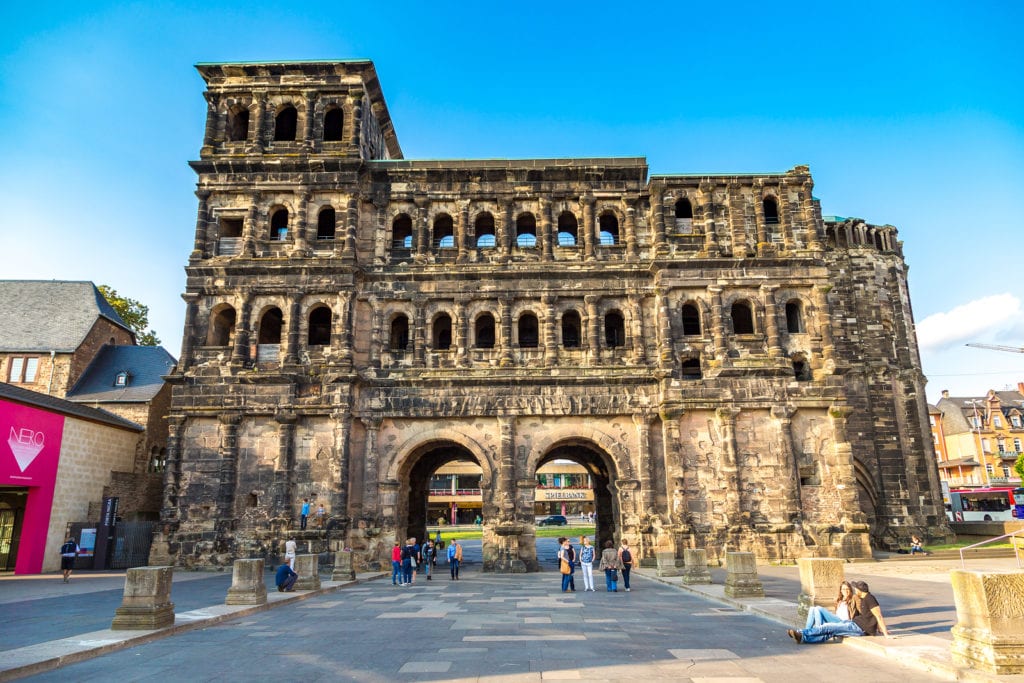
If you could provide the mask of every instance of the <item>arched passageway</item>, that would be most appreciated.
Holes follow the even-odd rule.
[[[549,487],[537,486],[537,511],[550,510],[543,505],[550,501],[557,501],[561,498],[572,500],[574,496],[578,496],[587,503],[582,508],[594,511],[595,523],[594,545],[598,548],[603,547],[604,542],[609,540],[614,543],[617,538],[619,507],[611,486],[614,476],[613,468],[607,455],[590,443],[560,443],[543,455],[536,465],[537,470],[549,463],[556,461],[567,461],[575,463],[583,467],[589,476],[592,501],[587,497],[579,496],[584,492],[570,487]],[[568,529],[566,536],[572,535]]]
[[[415,537],[419,543],[427,536],[427,528],[436,524],[437,519],[430,519],[428,512],[429,499],[431,490],[431,478],[437,471],[448,463],[466,461],[479,465],[478,461],[468,449],[455,443],[445,442],[426,445],[413,454],[408,461],[408,465],[401,473],[405,505],[400,507],[397,529],[399,541],[410,536]],[[485,472],[480,475],[482,479],[486,477]]]

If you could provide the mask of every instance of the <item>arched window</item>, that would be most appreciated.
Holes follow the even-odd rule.
[[[518,319],[518,340],[520,348],[536,348],[539,343],[539,327],[537,317],[531,313],[525,313]]]
[[[885,251],[884,243],[883,238],[881,231],[874,231],[874,241],[877,251]]]
[[[399,351],[406,351],[409,340],[409,321],[407,316],[403,314],[399,314],[392,320],[389,341],[389,348],[392,352]]]
[[[489,313],[484,313],[477,318],[474,325],[474,330],[475,348],[490,349],[494,348],[495,342],[495,322],[493,316]]]
[[[283,207],[277,207],[271,215],[270,228],[270,239],[273,241],[282,241],[287,239],[287,235],[289,215],[288,210]]]
[[[308,343],[309,346],[326,346],[330,344],[332,316],[331,308],[324,306],[318,306],[311,311],[309,316]]]
[[[392,248],[398,250],[408,250],[412,248],[412,219],[405,213],[399,215],[394,219],[392,229]]]
[[[698,308],[693,304],[689,303],[683,305],[681,313],[682,313],[683,334],[687,336],[697,335],[701,334],[700,314]]]
[[[802,354],[799,354],[792,359],[792,364],[796,381],[810,381],[814,378],[808,362]]]
[[[605,319],[605,337],[606,345],[610,348],[614,348],[624,346],[625,342],[625,330],[624,319],[621,313],[617,311],[613,311],[606,314]]]
[[[762,202],[765,220],[766,224],[774,225],[779,223],[778,205],[775,199],[771,197],[765,197]]]
[[[805,330],[803,320],[801,303],[797,300],[790,300],[785,306],[787,329],[788,333],[803,333]]]
[[[599,244],[607,246],[618,244],[620,240],[619,233],[619,223],[617,218],[613,212],[604,212],[599,218]]]
[[[578,222],[576,217],[571,211],[564,211],[558,216],[557,237],[557,245],[563,247],[572,247],[577,245],[578,241]]]
[[[323,141],[341,141],[343,133],[343,119],[344,117],[342,109],[337,107],[329,110],[324,114],[323,131]]]
[[[249,120],[250,114],[247,108],[240,106],[236,106],[228,114],[227,128],[226,132],[228,141],[245,141],[248,137]]]
[[[496,246],[495,225],[494,217],[489,212],[482,212],[476,219],[474,224],[477,248],[493,248]]]
[[[234,308],[228,305],[215,307],[211,315],[206,344],[209,346],[229,346],[233,336],[236,319],[236,312]]]
[[[562,317],[561,326],[563,347],[575,349],[581,347],[581,331],[582,327],[580,314],[573,310],[564,313]]]
[[[677,233],[688,234],[692,232],[692,226],[693,212],[691,202],[686,198],[681,198],[676,201],[674,209],[675,215],[675,225]]]
[[[335,238],[336,212],[332,207],[325,207],[320,212],[318,216],[317,231],[317,240],[329,240]]]
[[[700,360],[695,358],[684,359],[681,365],[682,369],[682,380],[698,380],[702,378],[702,372]]]
[[[536,246],[537,239],[536,230],[536,220],[532,213],[527,212],[519,215],[516,221],[516,243],[519,248],[532,248]]]
[[[740,301],[733,304],[731,308],[731,316],[733,324],[733,330],[734,334],[754,334],[753,314],[749,303],[744,301]]]
[[[432,347],[436,350],[446,350],[450,349],[452,341],[452,319],[448,314],[442,313],[435,318],[432,327]]]
[[[279,308],[273,307],[265,312],[260,320],[258,334],[258,344],[263,345],[275,345],[281,343],[281,336],[283,324],[283,314]]]
[[[274,141],[293,141],[296,139],[297,127],[297,111],[294,106],[288,105],[279,111],[275,119]]]
[[[455,248],[453,219],[447,214],[440,214],[435,218],[434,225],[434,248],[449,249]]]

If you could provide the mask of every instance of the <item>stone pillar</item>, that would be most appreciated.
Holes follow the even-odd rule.
[[[668,296],[664,289],[659,287],[655,291],[656,328],[657,338],[657,346],[659,350],[659,368],[668,369],[674,365],[674,351],[672,343],[671,322],[668,306]]]
[[[727,184],[727,197],[729,212],[728,216],[731,238],[731,255],[735,258],[741,258],[755,255],[748,252],[746,227],[744,217],[745,212],[744,207],[745,201],[742,192],[742,187],[738,181],[734,181]]]
[[[279,423],[278,444],[278,459],[274,473],[276,492],[274,504],[276,512],[291,522],[293,517],[292,502],[292,488],[294,468],[294,436],[297,417],[294,413],[286,412],[280,412],[275,415],[275,420]]]
[[[669,253],[666,241],[666,234],[664,214],[664,189],[661,185],[651,186],[651,195],[650,200],[652,204],[653,216],[653,244],[655,253],[660,255]]]
[[[494,501],[499,506],[499,520],[514,520],[516,507],[515,502],[516,489],[514,485],[515,479],[515,460],[514,456],[516,436],[515,432],[516,420],[515,416],[501,415],[497,417],[499,441],[498,449],[499,465],[497,491]]]
[[[797,558],[801,587],[801,592],[798,598],[798,613],[801,618],[805,618],[812,606],[817,606],[832,610],[835,606],[836,597],[839,593],[840,584],[844,581],[844,569],[842,560],[826,558]]]
[[[178,364],[179,371],[184,372],[192,363],[192,354],[195,342],[194,336],[197,332],[195,325],[195,321],[198,305],[199,295],[190,293],[181,295],[186,304],[185,324],[181,348],[181,353]]]
[[[256,235],[258,230],[258,224],[260,215],[259,206],[261,199],[260,193],[256,192],[251,195],[251,204],[243,222],[243,227],[241,255],[251,257],[255,254]]]
[[[847,429],[847,421],[854,408],[848,405],[835,403],[828,409],[832,425],[834,450],[836,457],[832,473],[834,478],[833,485],[838,489],[838,495],[841,501],[842,518],[841,522],[844,526],[865,524],[864,513],[860,511],[854,468],[852,445],[848,440]],[[870,557],[870,550],[866,548],[864,556]]]
[[[203,146],[201,152],[202,157],[213,153],[213,148],[216,142],[222,142],[227,136],[225,135],[218,137],[217,133],[221,119],[219,104],[220,99],[219,95],[207,91],[204,95],[207,102],[207,116],[204,129]]]
[[[763,585],[758,578],[755,557],[751,552],[726,552],[727,576],[724,591],[727,596],[735,598],[750,597],[764,597]]]
[[[737,408],[718,408],[715,412],[721,426],[722,441],[721,460],[721,468],[718,474],[725,484],[724,488],[725,498],[723,509],[726,521],[730,526],[738,521],[742,507],[736,437],[735,430],[736,419],[741,410]]]
[[[771,416],[777,420],[779,425],[779,443],[786,473],[785,481],[779,483],[783,490],[784,521],[800,524],[803,516],[800,486],[799,461],[794,452],[791,427],[794,410],[787,406],[778,405],[770,409]]]
[[[467,313],[465,304],[461,301],[456,303],[455,310],[455,320],[453,320],[453,342],[456,354],[456,365],[462,367],[469,365],[469,346],[471,341],[471,337],[467,319]]]
[[[304,109],[303,114],[304,118],[303,135],[303,147],[306,152],[312,152],[314,148],[314,124],[316,116],[316,93],[313,91],[308,91],[304,93]]]
[[[469,257],[469,253],[467,249],[467,228],[469,224],[469,213],[470,201],[463,201],[458,203],[458,210],[455,225],[455,238],[457,250],[457,263],[466,263]]]
[[[764,255],[766,248],[773,246],[769,244],[766,221],[763,206],[764,192],[763,181],[755,181],[754,186],[754,206],[755,222],[757,237],[757,252],[759,256]]]
[[[238,306],[238,315],[236,321],[233,346],[231,356],[231,365],[241,366],[249,361],[251,320],[251,304],[247,295],[241,294],[242,301]]]
[[[228,591],[225,604],[230,605],[261,605],[267,603],[267,592],[264,577],[264,559],[236,559],[233,564],[232,584]]]
[[[424,197],[416,197],[414,201],[417,207],[414,227],[415,251],[416,256],[421,260],[426,257],[429,231],[428,220],[429,222],[428,211],[429,200]]]
[[[352,338],[353,292],[349,291],[338,292],[337,301],[337,313],[333,316],[332,325],[332,348],[336,349],[338,362],[346,366],[351,366],[353,358]]]
[[[714,187],[711,183],[702,183],[699,188],[704,198],[702,205],[703,221],[705,236],[704,252],[711,257],[719,256],[721,251],[717,235],[717,228],[715,218]]]
[[[382,330],[383,320],[383,314],[379,305],[376,297],[368,297],[366,300],[371,308],[371,318],[372,320],[370,334],[369,363],[370,367],[375,368],[381,368],[381,360],[382,338],[385,332]]]
[[[208,200],[211,194],[209,190],[200,190],[195,193],[199,200],[199,205],[195,230],[194,249],[190,257],[190,261],[200,260],[206,258],[210,255],[208,247],[209,242],[208,227],[209,219]]]
[[[136,567],[127,570],[122,603],[115,611],[115,616],[111,626],[111,630],[155,630],[173,625],[175,620],[174,605],[171,601],[173,567]]]
[[[655,556],[658,577],[659,576],[675,577],[680,575],[680,571],[676,564],[676,560],[674,551],[656,551]]]
[[[219,483],[217,498],[217,522],[218,526],[226,523],[230,525],[236,517],[234,507],[237,484],[238,434],[238,427],[241,421],[241,415],[233,412],[220,414],[220,447],[219,451],[220,460]]]
[[[650,435],[650,424],[654,416],[634,411],[632,418],[636,431],[638,447],[638,454],[641,501],[643,513],[654,514],[654,493],[651,472]],[[640,552],[645,549],[639,548]]]
[[[298,354],[300,335],[301,303],[301,294],[291,295],[287,323],[287,349],[284,360],[285,364],[293,365],[298,363]]]
[[[499,367],[507,367],[513,365],[512,346],[512,303],[509,299],[503,298],[499,300],[499,336],[498,343],[500,352],[499,359]]]
[[[822,356],[823,360],[827,361],[832,359],[835,351],[834,346],[832,330],[832,320],[831,313],[828,302],[827,294],[831,289],[832,285],[819,285],[814,287],[813,292],[815,307],[817,311],[816,319],[820,321],[819,324],[822,347]]]
[[[319,572],[319,556],[314,554],[305,554],[303,555],[297,555],[295,559],[295,570],[298,576],[294,588],[297,590],[317,590],[321,588],[321,582]]]
[[[293,239],[293,248],[291,255],[296,257],[310,254],[309,243],[309,204],[312,198],[311,194],[307,188],[300,188],[298,195],[297,207],[295,212],[296,224]]]
[[[346,102],[351,113],[351,117],[346,116],[346,120],[350,118],[352,123],[349,129],[350,136],[349,143],[354,151],[358,151],[360,143],[362,121],[364,92],[360,90],[352,90],[349,95]]]
[[[719,286],[708,286],[708,292],[711,296],[711,329],[713,341],[715,359],[724,365],[728,363],[724,316],[723,311],[724,304],[722,294],[723,288]]]
[[[800,195],[801,209],[805,232],[805,244],[808,249],[819,251],[824,247],[819,239],[816,220],[813,205],[813,182],[808,175],[808,178],[803,184]]]
[[[548,261],[553,260],[553,244],[558,237],[552,229],[551,201],[543,197],[540,202],[539,238],[541,242],[542,259]]]
[[[413,363],[414,367],[424,367],[425,363],[425,349],[427,344],[426,335],[426,311],[425,300],[421,297],[414,297],[413,303],[415,312],[411,331],[411,340]]]
[[[329,469],[332,486],[329,498],[330,509],[329,514],[336,519],[347,520],[348,514],[350,451],[349,442],[352,421],[351,408],[348,404],[343,404],[330,414],[334,428],[333,438],[334,440],[333,455]]]
[[[595,256],[595,244],[597,240],[597,232],[595,228],[595,211],[594,213],[595,199],[591,196],[586,196],[580,199],[583,205],[583,223],[580,227],[579,231],[579,235],[581,239],[585,260],[593,260]]]
[[[956,569],[950,572],[958,623],[952,628],[953,642],[951,653],[954,662],[997,675],[1024,674],[1024,572],[990,572]]]
[[[337,582],[350,581],[355,581],[356,577],[353,562],[353,553],[349,550],[335,551],[335,561],[331,577],[331,581]]]
[[[165,476],[161,514],[161,521],[167,523],[175,522],[179,519],[178,501],[181,479],[181,440],[186,420],[181,416],[168,416],[168,431],[165,466]]]
[[[379,493],[378,477],[379,459],[376,443],[382,419],[374,417],[360,417],[366,431],[364,462],[363,501],[363,515],[376,515]]]
[[[689,585],[702,584],[712,584],[712,579],[707,564],[707,553],[705,549],[686,548],[684,551],[684,571],[682,583]]]
[[[346,262],[352,262],[356,261],[356,242],[358,218],[358,200],[354,197],[350,197],[346,204],[345,219],[344,227],[343,244],[341,255],[342,260]],[[337,226],[336,229],[336,246],[339,241],[337,237]]]
[[[253,142],[251,150],[247,150],[258,154],[262,154],[265,148],[266,110],[266,95],[264,94],[257,97],[255,101],[255,110],[250,122],[251,134],[250,138]]]
[[[590,363],[594,365],[600,357],[601,348],[600,343],[600,336],[601,327],[597,308],[598,298],[596,295],[588,295],[584,297],[586,313],[586,329],[587,349],[590,359]]]
[[[545,294],[542,298],[542,303],[544,307],[544,312],[542,324],[542,330],[543,358],[545,366],[551,367],[557,364],[558,358],[558,347],[556,329],[556,321],[555,298],[552,294]]]
[[[637,256],[636,221],[636,198],[630,198],[625,200],[624,235],[625,236],[626,258],[633,261]]]
[[[633,360],[637,365],[642,365],[646,363],[646,353],[643,297],[638,294],[631,294],[628,299],[630,304],[630,331]]]
[[[499,204],[500,224],[497,228],[498,232],[497,239],[497,243],[499,258],[503,263],[509,260],[511,253],[511,246],[515,241],[515,237],[514,206],[512,201],[508,200],[502,200]]]
[[[764,317],[764,326],[767,337],[769,358],[782,358],[783,350],[780,344],[779,325],[778,307],[775,301],[775,292],[777,288],[766,284],[760,287],[760,293],[765,312]]]

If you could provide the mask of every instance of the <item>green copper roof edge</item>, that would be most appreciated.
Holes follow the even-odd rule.
[[[304,60],[278,60],[211,62],[198,62],[194,64],[195,67],[206,66],[251,66],[274,65],[328,64],[345,63],[372,63],[372,60],[365,58],[350,58],[348,59]]]

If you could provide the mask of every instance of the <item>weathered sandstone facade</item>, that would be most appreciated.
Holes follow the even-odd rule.
[[[748,551],[767,558],[806,556],[858,557],[913,530],[935,536],[946,532],[903,262],[895,228],[850,220],[823,221],[807,166],[776,175],[648,175],[644,158],[404,161],[372,63],[358,62],[199,65],[207,85],[208,119],[197,171],[199,211],[186,285],[187,318],[181,359],[174,374],[161,547],[181,565],[211,565],[276,551],[305,497],[326,505],[331,517],[329,532],[306,532],[315,547],[351,545],[359,562],[383,560],[394,539],[424,533],[428,476],[447,461],[470,458],[483,468],[485,569],[507,571],[537,568],[533,511],[536,468],[557,457],[586,465],[595,481],[599,540],[629,536],[644,559],[693,547]]]

